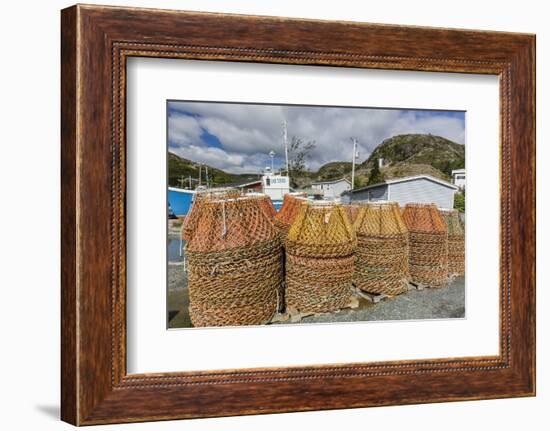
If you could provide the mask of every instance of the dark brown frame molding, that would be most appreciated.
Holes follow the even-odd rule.
[[[535,395],[535,35],[263,17],[78,5],[62,11],[61,41],[62,215],[62,320],[61,331],[62,374],[61,419],[77,425],[329,409],[525,396]],[[387,69],[491,74],[500,76],[501,158],[501,214],[500,355],[493,357],[468,357],[427,360],[258,369],[127,375],[125,343],[125,135],[126,59],[131,56]]]

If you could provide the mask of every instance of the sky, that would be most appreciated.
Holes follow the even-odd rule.
[[[444,137],[460,144],[465,144],[465,113],[461,111],[434,111],[403,109],[392,109],[249,104],[175,101],[169,101],[167,109],[168,121],[168,149],[179,156],[235,174],[248,173],[258,173],[271,164],[269,152],[275,151],[274,164],[276,170],[284,166],[284,152],[282,124],[286,119],[289,141],[294,136],[305,141],[315,141],[315,147],[306,162],[307,168],[314,171],[329,161],[351,161],[353,151],[351,137],[358,140],[359,162],[363,162],[383,140],[399,134],[428,133]]]

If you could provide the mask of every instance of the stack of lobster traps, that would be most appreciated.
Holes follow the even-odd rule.
[[[412,283],[432,287],[442,287],[448,283],[448,239],[447,226],[436,206],[432,204],[407,204],[403,212],[403,219],[409,232],[409,267]]]
[[[459,212],[456,210],[440,210],[441,214],[447,225],[448,241],[448,253],[449,275],[453,277],[456,276],[463,276],[465,273],[465,236],[464,227],[460,218]]]
[[[189,310],[192,323],[195,327],[251,325],[267,323],[277,311],[283,274],[282,269],[282,247],[279,234],[258,197],[225,195],[201,196],[197,214],[190,218],[191,226],[185,249],[188,264]]]
[[[286,271],[285,302],[288,310],[304,313],[319,313],[336,311],[349,305],[352,294],[352,280],[355,260],[356,238],[345,211],[340,205],[328,204],[314,204],[305,202],[300,205],[298,213],[288,232],[285,242],[286,256]]]
[[[357,236],[357,255],[353,280],[356,287],[368,293],[381,294],[390,296],[400,294],[408,290],[409,263],[408,231],[402,218],[399,206],[395,203],[369,203],[361,206],[354,225],[354,229]]]

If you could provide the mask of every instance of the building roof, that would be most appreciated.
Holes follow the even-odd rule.
[[[458,190],[458,187],[446,181],[427,175],[417,175],[415,176],[396,178],[390,179],[383,182],[370,185],[365,187],[359,188],[345,192],[343,192],[347,194],[356,192],[370,189],[382,186],[405,182],[412,181],[419,179],[426,179],[434,182],[446,187],[450,188],[454,190]]]
[[[337,183],[343,181],[344,181],[350,184],[351,186],[351,182],[348,179],[344,178],[342,178],[340,179],[328,181],[320,181],[312,182],[311,185],[331,184]]]

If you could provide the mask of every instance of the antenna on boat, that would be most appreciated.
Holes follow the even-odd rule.
[[[272,150],[269,153],[269,155],[271,159],[271,172],[273,175],[274,171],[274,157],[276,153]]]

